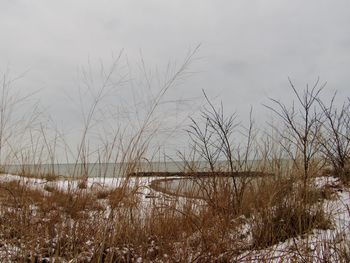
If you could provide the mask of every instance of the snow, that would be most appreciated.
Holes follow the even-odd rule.
[[[281,262],[281,258],[285,262],[297,262],[301,261],[308,262],[339,262],[341,258],[340,254],[343,250],[350,254],[350,188],[343,188],[338,190],[336,198],[332,200],[326,200],[323,204],[325,213],[330,215],[332,223],[332,229],[324,230],[316,229],[310,234],[305,237],[301,237],[291,238],[285,241],[263,250],[247,251],[234,258],[233,261],[246,262]],[[338,179],[333,177],[319,177],[315,179],[315,184],[319,187],[334,186],[338,184]],[[308,258],[304,258],[306,254]]]
[[[315,229],[309,235],[292,238],[285,241],[265,249],[257,250],[248,250],[237,256],[232,257],[231,262],[281,262],[281,258],[285,262],[305,261],[306,262],[335,262],[339,261],[341,252],[350,253],[350,189],[341,185],[338,178],[332,177],[319,177],[315,178],[314,185],[319,188],[330,187],[336,191],[336,196],[330,200],[325,200],[322,205],[326,214],[330,215],[332,224],[332,228],[327,230]],[[181,205],[185,204],[187,199],[185,197],[173,197],[153,191],[149,186],[152,180],[161,178],[157,177],[132,177],[127,179],[123,178],[87,178],[86,190],[91,191],[103,189],[111,189],[125,184],[131,188],[136,187],[137,193],[142,196],[141,213],[146,213],[153,203],[159,200],[170,200],[177,198],[177,204]],[[8,174],[0,175],[0,182],[5,182],[16,181],[34,189],[40,189],[44,191],[46,185],[66,191],[79,188],[79,181],[65,179],[54,181],[48,181],[44,179],[33,178],[29,178]],[[7,255],[10,259],[12,254],[17,254],[20,248],[10,244],[4,244],[0,248],[0,255]],[[246,237],[248,243],[251,236],[249,221],[243,220],[238,232]],[[158,254],[158,246],[153,242],[146,252],[151,256]],[[142,258],[138,257],[136,262],[142,262]],[[88,257],[88,254],[82,254],[81,257]],[[124,252],[122,248],[120,252]]]
[[[131,188],[134,187],[139,187],[143,194],[148,194],[149,192],[148,186],[152,180],[160,177],[141,177],[119,178],[100,178],[92,177],[87,179],[87,183],[86,188],[92,190],[97,188],[110,189],[121,186],[125,185]],[[16,175],[8,174],[0,174],[0,182],[5,182],[16,181],[33,189],[43,189],[43,185],[51,186],[61,190],[67,191],[69,189],[76,189],[81,181],[82,180],[76,180],[63,178],[58,180],[53,181],[49,181],[44,179],[28,177],[24,177]]]

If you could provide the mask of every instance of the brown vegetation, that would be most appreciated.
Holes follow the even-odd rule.
[[[93,99],[83,119],[83,129],[74,160],[76,165],[68,188],[59,188],[59,178],[53,167],[49,173],[34,173],[23,171],[21,180],[15,181],[0,180],[0,261],[5,262],[67,262],[151,262],[223,262],[244,260],[242,255],[250,254],[257,250],[267,249],[287,240],[295,241],[292,252],[297,260],[308,262],[309,257],[308,246],[302,248],[294,239],[305,236],[307,240],[313,229],[332,229],[332,217],[322,206],[326,199],[337,198],[337,191],[345,186],[316,186],[315,179],[327,168],[330,173],[341,178],[345,182],[349,181],[349,99],[338,114],[332,101],[329,107],[318,97],[323,88],[316,83],[312,89],[307,88],[300,92],[290,83],[299,106],[293,105],[289,107],[275,99],[270,107],[284,128],[273,126],[273,134],[260,135],[253,121],[252,110],[247,127],[240,123],[236,114],[226,115],[222,104],[217,108],[204,92],[206,103],[197,120],[194,116],[188,129],[192,156],[178,153],[184,164],[184,170],[177,173],[152,173],[140,171],[140,164],[157,129],[151,129],[156,122],[153,116],[163,96],[178,78],[183,77],[194,53],[190,52],[180,67],[162,85],[159,93],[151,99],[151,105],[136,129],[126,136],[125,130],[119,128],[112,134],[101,134],[102,146],[90,150],[89,132],[93,125],[100,102],[123,79],[116,82],[110,80],[120,56],[109,71],[103,73],[104,81],[95,94],[90,83],[85,83]],[[0,119],[0,160],[12,158],[23,163],[32,162],[38,167],[46,160],[56,163],[55,152],[60,134],[56,129],[50,141],[41,124],[34,130],[35,122],[21,130],[30,139],[29,148],[16,150],[9,140],[10,129],[18,128],[21,122],[17,120],[14,126],[7,122],[6,113],[13,108],[6,104]],[[126,167],[115,173],[123,176],[114,187],[98,185],[89,186],[89,161],[97,153],[97,163],[123,163]],[[182,177],[175,180],[191,180],[193,188],[187,189],[187,193],[168,191],[159,185],[163,182],[174,182],[174,177],[151,182],[151,188],[136,181],[150,175],[165,177],[176,175]],[[323,247],[336,254],[336,258],[345,262],[349,259],[349,242],[318,240]],[[8,84],[4,81],[2,101],[9,98]],[[204,160],[208,165],[207,169],[201,170],[193,164]],[[46,179],[42,184],[30,185],[32,177]],[[74,151],[63,142],[67,155]],[[241,139],[239,144],[233,139],[238,133]],[[101,179],[106,175],[100,170]],[[255,165],[251,160],[260,160]]]

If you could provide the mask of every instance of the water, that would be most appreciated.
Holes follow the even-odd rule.
[[[23,171],[27,173],[34,174],[45,174],[54,172],[54,174],[69,177],[82,175],[86,175],[90,177],[101,177],[105,178],[118,177],[123,177],[133,172],[178,172],[183,171],[184,167],[184,162],[141,162],[135,165],[125,163],[121,163],[113,164],[115,163],[77,164],[48,164],[34,165],[30,164],[20,165],[3,165],[4,172],[9,173],[17,174]]]
[[[170,162],[140,162],[136,164],[124,163],[111,163],[67,164],[48,164],[34,165],[30,164],[20,165],[3,165],[4,172],[9,173],[17,174],[23,171],[32,174],[45,174],[54,172],[54,174],[68,177],[86,175],[89,177],[100,177],[105,178],[124,177],[133,172],[181,172],[185,171],[185,163],[181,161],[174,161]],[[194,165],[196,171],[208,171],[208,164],[204,162],[195,162]],[[250,161],[250,168],[253,170],[261,166],[261,161]],[[286,160],[282,160],[280,165],[287,167],[291,162]],[[223,167],[227,166],[227,162],[220,162],[217,166]]]
[[[206,177],[202,178],[169,178],[157,180],[153,181],[151,185],[153,185],[154,189],[168,194],[182,196],[200,198],[206,199],[217,190],[221,192],[233,191],[233,181],[231,177]],[[251,186],[258,187],[260,180],[264,180],[268,177],[236,177],[235,182],[238,188],[242,186],[242,182],[248,183]]]

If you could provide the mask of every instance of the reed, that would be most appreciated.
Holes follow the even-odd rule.
[[[100,123],[96,118],[103,101],[124,79],[111,83],[122,54],[115,60],[109,71],[101,71],[104,78],[103,85],[94,90],[88,73],[85,80],[92,102],[85,109],[79,143],[75,149],[69,145],[62,133],[56,128],[49,132],[46,124],[34,122],[23,130],[28,141],[22,148],[11,140],[9,130],[20,127],[5,116],[12,110],[9,99],[8,80],[2,87],[3,114],[0,119],[9,121],[0,125],[0,137],[2,165],[12,158],[21,165],[20,176],[7,180],[4,174],[0,176],[0,261],[5,262],[69,262],[217,262],[258,260],[268,261],[277,256],[282,261],[286,256],[302,261],[333,259],[343,262],[349,261],[349,243],[345,232],[339,231],[333,238],[312,240],[313,232],[332,228],[332,210],[325,210],[324,203],[337,200],[339,190],[348,191],[343,182],[337,180],[335,184],[316,185],[317,177],[324,175],[327,167],[332,174],[347,179],[349,139],[346,134],[347,128],[332,128],[333,120],[344,123],[342,116],[349,116],[348,107],[341,107],[341,115],[337,115],[333,101],[328,107],[318,96],[323,88],[317,86],[300,92],[292,85],[292,89],[301,107],[297,109],[272,100],[274,106],[269,106],[283,125],[282,131],[276,125],[269,131],[260,131],[255,127],[252,110],[247,125],[243,127],[236,114],[227,115],[222,104],[216,106],[204,92],[206,102],[196,119],[193,115],[188,131],[191,144],[190,154],[179,153],[185,165],[180,178],[191,182],[185,193],[179,188],[166,191],[161,183],[176,179],[168,178],[152,182],[153,189],[145,182],[145,178],[132,176],[143,172],[141,163],[147,156],[148,150],[159,129],[155,116],[158,108],[167,91],[175,85],[178,79],[184,77],[197,49],[187,55],[183,64],[170,75],[149,102],[148,108],[134,131],[120,127],[109,132],[103,131],[98,137],[101,143],[97,147],[90,141]],[[112,185],[105,185],[107,170],[98,171],[100,181],[91,183],[89,167],[94,160],[98,168],[104,163],[124,163],[114,175],[121,174],[125,177],[115,177]],[[66,156],[74,155],[75,168],[71,178],[62,178],[54,165],[58,163],[57,154],[61,149],[66,149]],[[289,241],[294,246],[285,247],[278,252],[278,244]],[[205,170],[195,165],[204,160],[209,164]],[[245,132],[241,143],[236,144],[234,137]],[[53,166],[46,172],[43,163],[48,160]],[[310,251],[311,247],[319,252],[317,259]],[[313,112],[315,102],[319,105],[320,112]],[[35,164],[33,169],[26,170],[28,162]],[[338,144],[342,150],[340,154],[334,151]],[[285,156],[291,156],[292,162],[286,162]],[[259,159],[254,165],[251,159]],[[331,258],[326,253],[334,253]]]

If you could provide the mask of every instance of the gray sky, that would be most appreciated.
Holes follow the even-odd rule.
[[[257,119],[264,120],[267,110],[260,104],[268,102],[267,97],[288,99],[290,94],[287,77],[291,77],[297,87],[303,88],[307,82],[312,84],[318,76],[324,81],[328,81],[326,95],[338,90],[340,98],[350,96],[349,84],[350,80],[350,0],[292,0],[217,0],[213,1],[201,0],[179,0],[175,1],[157,0],[140,1],[134,0],[116,1],[108,0],[93,1],[83,0],[62,0],[58,1],[38,0],[0,0],[0,71],[4,72],[8,67],[13,75],[28,71],[18,84],[20,88],[28,90],[40,90],[39,97],[58,123],[63,122],[68,126],[79,116],[75,113],[76,107],[68,103],[67,94],[74,94],[81,82],[80,67],[87,67],[89,59],[92,69],[102,61],[107,64],[124,48],[123,64],[127,60],[137,69],[141,51],[147,67],[151,69],[158,68],[161,73],[169,61],[180,63],[190,49],[201,43],[201,47],[190,69],[196,73],[184,81],[169,93],[167,99],[200,98],[202,88],[216,101],[222,100],[228,112],[236,111],[245,118],[251,104],[255,108]]]

